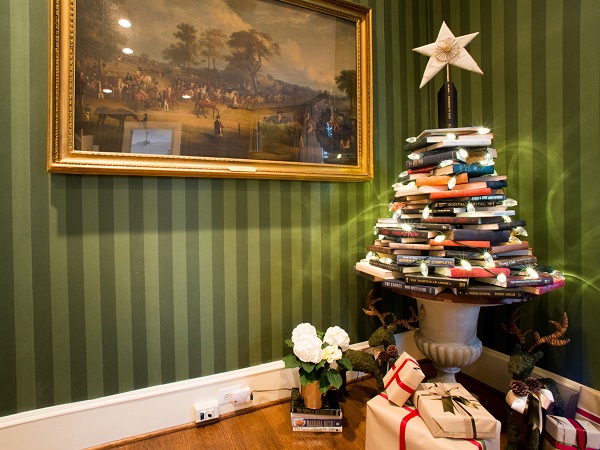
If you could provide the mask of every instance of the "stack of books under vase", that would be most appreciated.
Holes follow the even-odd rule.
[[[323,400],[323,406],[319,409],[312,409],[305,406],[302,397],[298,388],[293,388],[290,403],[290,412],[292,428],[293,431],[310,432],[342,432],[342,412],[338,397],[338,392],[335,390],[331,390],[326,393]]]
[[[394,288],[432,295],[445,291],[464,297],[519,300],[532,295],[539,295],[564,286],[564,278],[561,273],[549,267],[540,266],[526,238],[525,221],[515,219],[516,200],[507,197],[505,190],[508,185],[507,175],[496,174],[495,163],[498,153],[492,145],[493,136],[488,129],[473,127],[426,130],[415,138],[410,138],[404,148],[408,153],[406,167],[394,185],[394,196],[390,204],[393,217],[380,218],[374,228],[375,242],[367,247],[367,257],[356,264],[355,270],[371,276],[385,287]]]

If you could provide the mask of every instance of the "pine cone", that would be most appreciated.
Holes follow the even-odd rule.
[[[525,382],[518,380],[512,380],[510,384],[510,387],[512,391],[515,395],[519,397],[523,397],[528,395],[530,391],[528,386]]]
[[[398,356],[398,350],[396,346],[397,345],[391,345],[387,347],[386,352],[387,353],[388,353],[389,358],[394,358]]]
[[[527,377],[524,382],[526,383],[532,393],[538,392],[542,387],[542,385],[540,381],[539,380],[532,377]]]
[[[376,362],[379,367],[385,367],[390,358],[390,355],[386,352],[388,351],[383,351],[379,353],[377,357]]]

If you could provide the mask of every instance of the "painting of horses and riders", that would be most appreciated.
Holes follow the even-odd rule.
[[[75,90],[77,98],[75,114],[76,146],[84,151],[133,153],[357,165],[357,123],[356,30],[354,22],[276,0],[76,0]]]

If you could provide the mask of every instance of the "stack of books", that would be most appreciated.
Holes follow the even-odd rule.
[[[355,269],[382,281],[385,287],[393,287],[434,295],[447,289],[460,296],[521,299],[525,294],[539,295],[564,286],[562,274],[548,267],[540,267],[526,239],[525,220],[516,220],[514,207],[518,202],[507,197],[505,191],[508,185],[507,175],[498,175],[495,170],[496,148],[492,147],[493,133],[473,127],[427,130],[415,138],[410,138],[404,148],[408,153],[405,168],[394,185],[394,196],[389,205],[394,217],[380,218],[375,226],[376,241],[367,247],[367,257],[356,264]]]
[[[290,403],[290,410],[291,422],[293,431],[310,432],[342,432],[342,411],[339,402],[337,390],[330,390],[325,394],[322,407],[319,409],[311,409],[306,407],[298,388],[293,388]]]

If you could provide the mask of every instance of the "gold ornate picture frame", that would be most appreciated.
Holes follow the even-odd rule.
[[[372,37],[370,8],[340,0],[220,0],[186,2],[185,10],[158,0],[56,0],[52,1],[48,172],[91,174],[350,181],[366,181],[373,177]]]

